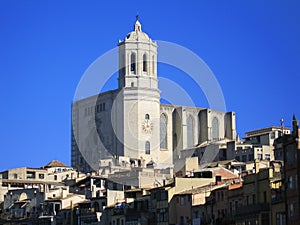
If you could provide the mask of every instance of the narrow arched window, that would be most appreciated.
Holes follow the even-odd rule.
[[[217,118],[215,116],[212,121],[212,140],[219,140],[219,122]]]
[[[148,120],[150,119],[150,115],[149,114],[145,114],[145,119]]]
[[[150,154],[150,143],[151,142],[147,141],[145,143],[145,154]]]
[[[165,114],[161,114],[160,119],[160,148],[163,149],[167,149],[167,118]]]
[[[131,67],[130,68],[131,72],[135,74],[136,72],[136,54],[135,53],[131,53]]]
[[[147,72],[148,68],[146,67],[148,67],[147,60],[147,56],[145,53],[143,56],[143,72]]]
[[[191,115],[190,115],[187,120],[187,147],[192,147],[194,144],[194,121]]]

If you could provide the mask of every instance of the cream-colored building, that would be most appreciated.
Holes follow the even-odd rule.
[[[210,109],[162,104],[160,102],[160,91],[158,87],[157,54],[157,45],[142,29],[140,22],[136,20],[133,31],[128,34],[124,40],[118,42],[119,54],[119,68],[118,89],[105,92],[95,96],[76,101],[72,105],[72,167],[87,172],[98,169],[100,160],[112,158],[126,157],[130,160],[139,160],[144,162],[144,168],[149,163],[169,165],[171,168],[175,162],[181,158],[181,151],[190,148],[207,141],[212,142],[226,139],[235,140],[236,134],[235,112],[221,112]]]
[[[272,127],[268,127],[246,132],[246,135],[243,140],[239,141],[233,141],[227,143],[227,156],[229,160],[234,158],[242,162],[254,162],[255,159],[271,161],[275,159],[274,150],[274,140],[279,137],[285,134],[289,134],[291,129],[282,127],[270,126]]]

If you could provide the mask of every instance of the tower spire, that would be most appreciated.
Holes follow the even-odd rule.
[[[137,13],[136,17],[136,21],[134,25],[134,30],[137,32],[141,32],[141,25],[139,21],[138,22],[139,16]]]

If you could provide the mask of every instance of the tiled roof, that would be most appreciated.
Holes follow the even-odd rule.
[[[57,167],[70,167],[57,160],[52,160],[52,161],[48,163],[48,164],[44,166],[44,168]]]

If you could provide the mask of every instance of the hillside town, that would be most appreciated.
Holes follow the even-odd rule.
[[[248,131],[242,139],[236,134],[236,112],[224,112],[213,109],[188,106],[161,104],[161,91],[158,86],[157,57],[158,44],[142,31],[142,26],[137,17],[132,30],[118,43],[119,73],[117,89],[73,101],[71,117],[71,165],[66,165],[58,160],[54,160],[37,168],[26,167],[9,169],[0,173],[0,225],[182,225],[300,225],[299,188],[300,163],[299,122],[293,115],[291,128],[286,127],[282,119],[280,126],[272,126]],[[175,50],[169,57],[176,54]]]
[[[213,162],[208,163],[203,166],[198,164],[201,158],[196,152],[201,152],[202,146],[195,149],[195,155],[187,160],[184,169],[172,177],[161,182],[154,181],[143,185],[127,185],[120,183],[97,171],[82,173],[76,169],[55,160],[39,168],[16,168],[1,172],[0,185],[1,216],[0,224],[42,224],[60,225],[70,224],[79,225],[91,224],[129,225],[200,224],[277,224],[299,224],[299,174],[300,165],[299,124],[294,115],[292,130],[282,127],[270,127],[248,132],[244,139],[225,143],[213,142],[225,152],[221,161],[218,155]],[[139,179],[143,180],[149,176],[159,175],[155,169],[152,175],[150,166],[140,166],[132,165],[133,172],[140,173]],[[117,171],[114,175],[121,177],[129,175]]]

